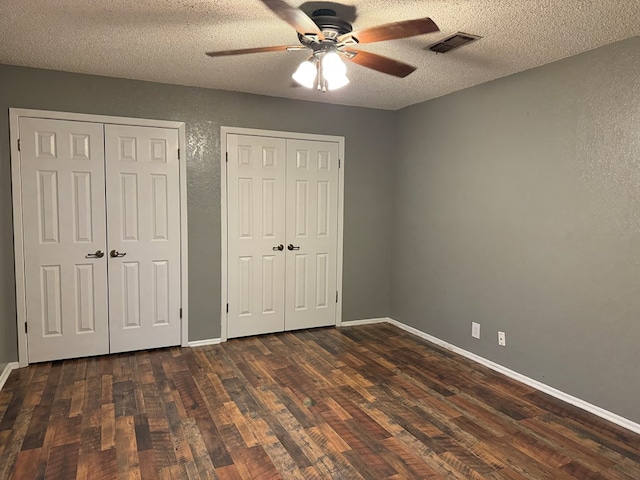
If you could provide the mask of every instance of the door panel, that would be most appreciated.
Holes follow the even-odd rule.
[[[180,301],[181,296],[180,267],[180,210],[178,148],[178,131],[172,129],[111,125],[105,125],[108,230],[110,327],[111,352],[119,352],[179,345],[181,340]]]
[[[227,138],[228,160],[227,170],[228,246],[227,264],[228,278],[228,337],[232,338],[284,330],[284,289],[285,251],[273,249],[285,241],[285,140],[276,138],[234,135],[229,134]]]
[[[21,172],[23,212],[23,234],[29,355],[29,362],[37,362],[109,353],[107,290],[107,257],[86,256],[106,249],[103,124],[30,118],[21,118],[19,122],[21,145]]]
[[[337,143],[302,140],[287,140],[287,205],[286,209],[287,241],[294,249],[287,249],[285,329],[289,330],[334,325],[336,321],[337,255],[338,195],[338,154],[339,148]]]

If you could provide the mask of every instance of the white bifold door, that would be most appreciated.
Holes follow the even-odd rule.
[[[21,148],[20,157],[26,309],[29,362],[35,362],[167,346],[181,344],[180,311],[180,204],[177,130],[33,118],[19,118]]]
[[[227,290],[228,298],[227,333],[229,338],[281,331],[332,325],[336,324],[337,287],[339,147],[338,142],[290,139],[247,135],[227,134],[227,273]]]

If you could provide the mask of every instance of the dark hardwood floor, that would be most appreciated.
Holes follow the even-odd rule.
[[[0,478],[22,479],[52,478],[59,479],[246,479],[409,479],[413,478],[492,479],[640,479],[640,436],[618,427],[386,324],[337,329],[331,328],[234,340],[221,345],[188,349],[176,348],[33,365],[13,372],[0,394]]]

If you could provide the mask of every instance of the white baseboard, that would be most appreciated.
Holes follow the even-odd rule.
[[[428,341],[480,364],[558,399],[563,401],[636,433],[640,434],[640,424],[566,393],[562,391],[519,373],[440,339],[432,336],[415,328],[389,318],[387,322]]]
[[[390,319],[385,317],[386,318],[379,318],[367,319],[347,321],[343,321],[339,326],[346,327],[362,325],[373,324],[380,323],[389,322]]]
[[[0,375],[0,390],[2,389],[10,374],[12,370],[19,368],[19,366],[18,362],[9,362],[5,367]]]
[[[211,345],[217,345],[221,343],[221,338],[212,338],[214,339],[209,339],[193,341],[189,341],[188,344],[189,348]]]

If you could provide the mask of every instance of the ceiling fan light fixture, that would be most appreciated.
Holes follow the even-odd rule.
[[[340,57],[336,52],[330,51],[323,56],[321,61],[322,67],[322,75],[326,81],[328,90],[335,90],[343,87],[349,83],[349,80],[346,75],[346,66]]]
[[[300,64],[296,71],[293,73],[292,77],[296,82],[305,87],[310,89],[314,86],[317,74],[317,67],[316,63],[312,57]]]
[[[346,74],[346,66],[337,53],[330,51],[325,54],[322,59],[323,74],[328,78],[334,76],[342,75]]]
[[[335,90],[343,87],[349,84],[349,80],[346,75],[342,75],[340,76],[336,76],[331,78],[327,78],[327,89],[330,90]]]

